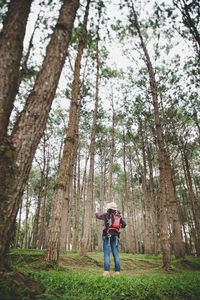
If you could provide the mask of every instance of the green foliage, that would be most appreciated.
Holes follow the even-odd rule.
[[[31,299],[31,292],[29,291],[27,295],[26,292],[26,291],[20,287],[20,285],[15,282],[13,284],[13,280],[11,276],[13,274],[11,273],[9,274],[7,274],[7,276],[3,278],[0,277],[0,296],[2,300],[13,300],[11,299],[20,300],[26,300]]]
[[[32,272],[28,271],[23,273],[32,279],[40,282],[45,290],[45,295],[38,298],[41,299],[53,299],[52,296],[57,297],[57,299],[76,299],[77,297],[81,297],[81,299],[129,299],[197,299],[200,292],[200,273],[186,273],[179,275],[174,274],[169,276],[159,274],[149,275],[140,275],[132,276],[124,275],[119,277],[111,276],[109,278],[101,276],[84,274],[68,274],[64,272],[54,272],[48,273],[44,271],[36,272]]]
[[[10,252],[11,265],[19,272],[9,272],[2,276],[0,275],[0,292],[4,300],[11,299],[78,299],[97,300],[132,299],[148,300],[189,299],[194,300],[198,299],[200,292],[200,258],[196,257],[188,257],[176,260],[172,256],[172,268],[169,270],[163,269],[161,263],[162,259],[161,255],[156,256],[152,255],[136,255],[125,253],[120,253],[122,271],[122,275],[116,276],[111,271],[111,276],[105,277],[98,275],[97,267],[102,275],[103,267],[103,253],[96,252],[82,258],[77,251],[69,251],[61,256],[59,264],[52,263],[47,265],[43,260],[44,255],[44,251],[23,249],[21,250],[15,249]],[[144,272],[147,267],[148,273]],[[72,269],[73,264],[76,269]],[[16,257],[18,261],[16,265]]]
[[[181,258],[173,261],[172,263],[177,266],[177,265],[181,267],[182,268],[187,269],[200,270],[200,257],[187,257],[185,258]]]

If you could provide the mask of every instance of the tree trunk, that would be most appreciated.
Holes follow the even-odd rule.
[[[38,75],[33,89],[28,98],[24,108],[13,130],[11,138],[5,144],[0,147],[1,156],[0,163],[1,167],[0,172],[1,193],[0,200],[0,241],[1,245],[0,252],[0,257],[2,261],[8,250],[11,237],[19,207],[20,200],[24,191],[24,187],[28,177],[32,162],[34,156],[39,142],[43,134],[48,116],[58,83],[62,68],[64,64],[70,39],[76,12],[79,6],[79,0],[70,1],[66,0],[63,3],[58,21],[51,38],[42,67]]]
[[[135,192],[134,181],[133,176],[132,163],[133,165],[131,154],[131,152],[129,156],[130,174],[130,183],[131,197],[132,199],[131,204],[131,208],[130,208],[132,219],[131,217],[132,228],[131,228],[133,232],[132,234],[133,238],[134,244],[135,253],[139,253],[138,248],[138,236],[136,228],[137,221],[136,223],[136,218],[137,212],[136,214],[137,208],[137,204]]]
[[[42,171],[41,169],[41,173],[40,186],[37,201],[37,206],[34,220],[33,229],[32,249],[36,249],[38,240],[38,232],[39,224],[41,205],[43,195],[44,181],[44,167]]]
[[[144,196],[144,202],[145,218],[144,216],[145,224],[145,238],[144,253],[147,254],[152,254],[152,243],[151,243],[153,235],[152,234],[152,227],[151,220],[150,207],[152,207],[151,198],[149,192],[148,194],[147,182],[147,178],[146,180],[147,174],[146,157],[146,153],[144,137],[142,126],[142,122],[139,116],[138,118],[139,126],[139,130],[140,134],[142,151],[143,164],[142,175],[141,173],[142,179],[142,184]]]
[[[28,236],[28,232],[29,226],[28,221],[29,223],[29,212],[30,206],[29,191],[29,186],[27,183],[26,194],[26,209],[25,220],[24,235],[24,244],[23,242],[24,248],[27,248],[27,244],[28,240],[27,241]]]
[[[81,255],[85,255],[87,251],[90,247],[89,242],[91,234],[92,215],[93,211],[93,192],[94,170],[94,165],[95,145],[96,131],[97,113],[98,109],[99,93],[99,70],[98,43],[99,37],[98,32],[97,30],[96,49],[96,66],[97,70],[96,77],[96,93],[95,106],[93,116],[93,120],[91,137],[90,152],[90,163],[88,179],[87,192],[87,199],[85,204],[84,217],[83,235],[81,241]]]
[[[113,90],[112,93],[112,104],[111,102],[112,106],[112,113],[113,111],[112,120],[112,132],[111,143],[110,160],[110,166],[108,182],[108,200],[107,198],[108,203],[111,202],[112,202],[112,182],[113,166],[114,150],[114,134],[115,118],[115,114],[113,100]]]
[[[196,251],[198,256],[200,256],[200,216],[199,209],[195,195],[193,189],[192,179],[191,176],[190,167],[185,147],[183,140],[181,140],[181,150],[184,167],[185,177],[189,195],[189,197],[191,204],[194,221],[196,230]]]
[[[68,238],[68,250],[70,247],[70,243],[71,237],[70,239],[67,237],[71,236],[71,214],[73,211],[73,203],[74,195],[73,180],[75,169],[74,170],[74,165],[76,158],[77,154],[76,145],[78,141],[78,134],[74,140],[74,143],[72,151],[72,155],[70,161],[70,165],[66,179],[66,187],[65,198],[62,205],[61,222],[60,246],[60,252],[65,254],[66,250],[67,240]],[[76,124],[76,128],[75,130],[77,135],[78,119],[77,117]],[[79,107],[80,109],[80,105],[79,103]]]
[[[17,228],[15,237],[15,241],[14,248],[18,248],[18,243],[19,235],[21,224],[22,210],[23,198],[22,198],[20,203],[19,214],[19,219],[17,224]]]
[[[165,145],[166,143],[165,150],[165,159],[166,175],[167,191],[169,200],[168,201],[168,205],[169,217],[172,228],[172,243],[174,254],[177,259],[185,256],[185,251],[182,236],[182,231],[179,214],[178,209],[178,203],[175,190],[170,159],[170,155],[168,145],[168,128],[166,119],[164,111],[162,99],[162,95],[160,94],[162,110],[163,110],[165,127]]]
[[[77,162],[78,166],[78,174],[77,185],[76,202],[76,206],[74,207],[75,211],[73,221],[73,231],[72,246],[72,250],[74,249],[78,250],[79,234],[79,226],[80,208],[80,200],[81,195],[80,182],[80,149],[78,152]]]
[[[123,131],[123,161],[124,179],[124,188],[125,200],[127,211],[127,226],[128,230],[127,235],[127,248],[130,253],[134,253],[135,252],[134,245],[132,230],[131,215],[132,215],[131,211],[130,202],[131,201],[130,198],[128,191],[128,183],[126,167],[126,148],[125,135]]]
[[[89,9],[90,0],[88,0],[87,3],[84,19],[82,33],[80,37],[75,65],[74,72],[74,79],[72,85],[72,95],[67,133],[67,136],[65,142],[63,154],[59,170],[59,174],[55,186],[55,190],[53,203],[50,220],[49,229],[47,249],[45,257],[46,261],[53,261],[58,262],[59,257],[60,245],[61,222],[62,202],[65,201],[65,191],[68,186],[69,182],[69,178],[68,176],[72,155],[74,144],[77,137],[76,127],[77,121],[77,109],[78,103],[79,85],[81,64],[81,60],[85,44],[86,37],[87,31],[87,24]]]
[[[154,71],[151,62],[148,52],[141,33],[136,13],[132,4],[133,11],[135,20],[135,24],[140,40],[146,61],[147,69],[148,67],[150,85],[153,101],[154,110],[154,114],[156,129],[158,148],[158,159],[160,175],[160,191],[159,198],[160,220],[160,238],[162,250],[163,258],[163,266],[166,267],[170,265],[171,263],[170,251],[170,247],[168,237],[168,226],[166,201],[165,180],[165,151],[160,120],[159,112],[158,99],[156,83]]]
[[[153,242],[154,248],[154,254],[157,255],[158,255],[158,229],[157,225],[158,223],[158,219],[156,211],[156,202],[154,189],[153,174],[153,170],[151,154],[150,147],[147,148],[148,156],[149,174],[150,190],[151,204],[152,202],[151,208],[152,222],[153,230],[153,234],[154,244]]]
[[[44,249],[45,244],[46,230],[46,219],[47,201],[47,192],[49,181],[48,174],[49,176],[49,161],[48,159],[46,170],[44,186],[43,202],[42,207],[41,215],[40,232],[39,230],[40,234],[38,244],[38,248],[40,249]]]
[[[60,242],[60,253],[65,253],[67,249],[67,241],[68,233],[71,232],[71,218],[69,217],[69,213],[70,207],[69,209],[70,200],[70,196],[71,194],[67,187],[67,190],[65,196],[65,197],[62,202],[61,222]]]
[[[13,107],[14,100],[16,95],[18,91],[18,81],[20,73],[19,71],[23,48],[23,42],[25,34],[26,26],[27,21],[31,6],[32,0],[19,0],[17,1],[13,0],[9,3],[8,12],[4,21],[4,25],[0,37],[0,87],[1,85],[0,94],[0,142],[2,138],[7,136],[7,131],[9,120]]]
[[[99,214],[103,214],[103,210],[105,193],[105,187],[106,167],[105,156],[104,145],[102,145],[100,151],[100,177],[99,196]],[[96,219],[97,236],[98,242],[98,251],[101,251],[102,249],[102,233],[104,224],[102,224],[102,220],[100,220]]]

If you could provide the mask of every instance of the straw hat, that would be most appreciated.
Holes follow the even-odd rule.
[[[117,210],[117,205],[115,204],[117,203],[111,202],[107,204],[107,209],[110,209]]]

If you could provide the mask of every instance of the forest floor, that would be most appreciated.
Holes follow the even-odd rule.
[[[89,296],[90,288],[85,297],[73,296],[75,291],[68,297],[64,291],[70,280],[75,286],[80,283],[77,287],[77,293],[81,285],[83,290],[86,286],[101,284],[106,284],[102,275],[103,271],[103,252],[95,252],[89,253],[85,256],[81,256],[78,252],[70,251],[60,256],[59,264],[55,264],[47,265],[44,261],[44,251],[26,249],[15,249],[10,251],[9,258],[9,263],[10,269],[0,271],[0,300],[6,300],[11,299],[15,300],[20,299],[79,299],[138,299],[136,298],[127,296],[123,298],[113,296],[94,298],[94,295]],[[172,257],[172,266],[167,270],[162,267],[162,257],[150,255],[137,255],[126,253],[120,253],[120,258],[121,270],[119,278],[123,278],[124,282],[132,280],[142,280],[146,277],[149,282],[151,277],[155,280],[162,281],[162,278],[170,278],[170,275],[176,276],[177,285],[179,285],[177,278],[181,278],[179,275],[184,277],[180,280],[186,280],[186,274],[190,274],[189,283],[187,280],[187,285],[195,285],[191,278],[195,278],[200,284],[200,258],[196,257],[188,257],[177,260]],[[193,296],[185,298],[177,297],[177,293],[175,298],[169,296],[169,298],[153,296],[149,298],[143,295],[140,299],[200,299],[200,295],[195,298],[197,291],[195,291]],[[111,275],[108,279],[116,283],[116,276],[114,276],[114,261],[111,254]],[[165,289],[168,289],[166,282]],[[72,287],[68,286],[68,291]],[[191,290],[187,293],[191,294]]]

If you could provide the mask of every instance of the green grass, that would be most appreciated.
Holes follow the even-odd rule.
[[[112,271],[110,277],[102,277],[103,267],[103,253],[96,252],[90,253],[85,257],[81,257],[78,252],[71,252],[61,255],[59,264],[46,265],[43,260],[44,252],[36,250],[12,250],[10,253],[10,264],[16,272],[9,272],[0,276],[0,299],[5,300],[52,299],[71,300],[75,299],[90,300],[118,300],[122,299],[151,300],[200,300],[200,258],[194,257],[188,257],[176,260],[172,258],[172,269],[167,271],[162,268],[162,260],[161,256],[156,257],[151,255],[136,255],[124,253],[120,253],[120,257],[122,270],[120,276],[114,276]],[[111,257],[111,269],[114,270],[114,263]]]

